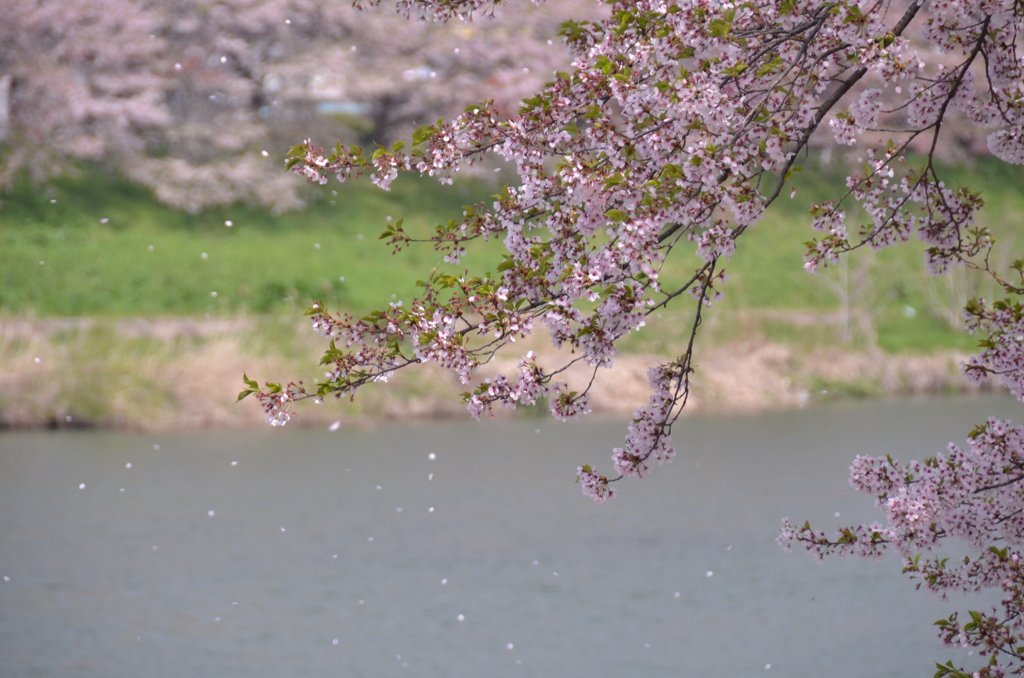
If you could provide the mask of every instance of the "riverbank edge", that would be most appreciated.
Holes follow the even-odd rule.
[[[0,319],[0,428],[11,430],[79,428],[143,431],[252,428],[265,426],[264,415],[252,397],[236,404],[244,373],[261,381],[317,380],[316,361],[322,347],[303,324],[289,318],[275,320],[243,318],[14,319]],[[889,355],[880,351],[833,348],[802,349],[758,338],[697,348],[692,393],[686,411],[750,412],[792,408],[831,399],[993,392],[999,389],[973,385],[964,378],[958,366],[969,354],[950,351],[925,355]],[[468,389],[447,373],[430,365],[395,375],[391,382],[368,389],[354,402],[299,403],[293,425],[374,427],[398,421],[469,418],[458,394]],[[649,396],[647,369],[665,357],[627,354],[618,356],[611,369],[601,369],[590,393],[592,414],[626,418]],[[502,372],[514,374],[517,355],[481,367],[480,379]],[[590,380],[590,370],[578,364],[562,378],[577,391]],[[539,344],[522,348],[536,350],[541,364],[555,365],[559,352]],[[548,416],[537,407],[495,411],[495,416]]]

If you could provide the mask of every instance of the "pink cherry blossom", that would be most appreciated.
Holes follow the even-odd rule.
[[[500,239],[508,252],[490,271],[433,271],[418,297],[357,320],[316,305],[310,312],[314,330],[331,342],[322,361],[329,369],[313,393],[295,385],[251,388],[274,419],[300,399],[331,394],[353,398],[362,387],[416,363],[433,362],[450,370],[471,389],[462,395],[473,417],[547,397],[552,416],[567,420],[586,415],[589,390],[628,333],[646,330],[664,309],[692,302],[692,326],[676,357],[651,368],[649,402],[635,411],[622,445],[612,448],[612,475],[586,464],[576,471],[584,494],[599,503],[612,499],[616,481],[644,478],[675,455],[672,433],[689,398],[697,332],[726,287],[724,266],[779,195],[792,195],[789,179],[804,152],[831,139],[863,150],[864,171],[850,175],[831,201],[811,206],[804,268],[813,273],[864,246],[879,249],[917,241],[933,275],[964,266],[988,274],[1004,299],[972,301],[965,309],[968,328],[988,336],[964,369],[973,380],[996,379],[1024,398],[1024,263],[1000,271],[992,263],[993,238],[974,221],[983,199],[967,187],[948,186],[935,160],[956,124],[984,128],[993,154],[1008,162],[1024,161],[1024,63],[1020,51],[1024,6],[1011,0],[966,0],[820,3],[804,0],[709,3],[703,0],[616,0],[605,19],[564,23],[560,33],[573,61],[512,112],[488,101],[470,105],[461,115],[416,130],[411,144],[366,153],[342,144],[330,153],[307,142],[292,150],[289,167],[313,182],[364,176],[385,189],[405,171],[449,180],[489,156],[516,169],[518,182],[422,238],[390,226],[383,238],[396,249],[427,241],[450,266],[481,240]],[[964,623],[953,615],[939,626],[943,642],[969,645],[994,661],[974,676],[1017,675],[1024,668],[1020,555],[1024,509],[1024,437],[1020,429],[994,419],[968,436],[968,444],[919,463],[859,456],[850,471],[853,486],[875,496],[883,521],[845,528],[835,536],[785,522],[780,542],[802,544],[817,557],[854,555],[873,559],[895,550],[919,585],[937,592],[998,588],[1003,604]],[[533,352],[523,355],[515,372],[479,379],[477,369],[537,330],[544,331],[566,359],[557,365],[541,365]],[[462,21],[494,7],[479,0],[401,0],[399,10],[412,17]],[[670,284],[660,275],[666,260],[695,254],[692,276]],[[975,554],[953,563],[926,554],[948,539],[959,539]],[[558,377],[571,365],[586,366],[590,379],[572,388]],[[950,663],[939,675],[968,675]]]

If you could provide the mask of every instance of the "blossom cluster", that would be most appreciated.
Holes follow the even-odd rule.
[[[991,419],[971,433],[966,449],[950,443],[946,452],[920,462],[901,463],[890,457],[857,457],[851,468],[850,483],[855,489],[875,496],[887,523],[844,528],[831,537],[806,525],[794,526],[785,521],[778,541],[787,549],[798,543],[819,558],[832,554],[877,558],[889,548],[904,558],[904,571],[922,587],[942,596],[955,591],[999,590],[1002,601],[987,612],[971,612],[971,622],[961,623],[956,613],[939,622],[941,639],[949,645],[977,647],[981,653],[1000,660],[979,673],[984,676],[1018,675],[1024,668],[1024,620],[1020,617],[1024,598],[1024,571],[1020,562],[1024,545],[1024,518],[1021,483],[1024,479],[1024,428],[1003,420]],[[953,559],[938,556],[922,557],[953,538],[977,554]]]
[[[1021,20],[1012,3],[933,2],[925,13],[920,2],[840,4],[757,2],[713,7],[690,0],[667,4],[644,0],[614,3],[610,20],[565,23],[562,36],[574,56],[573,71],[559,74],[509,118],[484,101],[454,119],[419,129],[410,147],[379,148],[370,156],[344,145],[329,153],[306,142],[293,149],[288,166],[315,183],[367,176],[384,189],[404,170],[449,180],[460,169],[492,153],[516,167],[521,183],[504,190],[493,203],[474,206],[429,237],[448,264],[457,263],[474,240],[502,237],[509,252],[495,271],[482,277],[437,275],[408,307],[386,310],[369,322],[314,316],[349,337],[345,350],[329,353],[335,368],[327,391],[351,393],[369,377],[417,362],[435,362],[454,370],[463,384],[498,350],[531,332],[537,321],[548,328],[553,342],[595,368],[612,364],[619,340],[684,291],[706,307],[721,295],[721,265],[782,191],[799,153],[826,120],[842,142],[852,142],[902,114],[903,128],[890,130],[885,145],[866,149],[868,172],[848,178],[846,192],[836,201],[812,208],[813,227],[824,235],[810,244],[805,266],[811,272],[864,243],[876,248],[907,242],[914,234],[927,245],[927,264],[937,275],[986,248],[986,235],[967,237],[980,202],[975,194],[946,187],[929,159],[920,171],[903,171],[908,144],[921,135],[937,138],[947,110],[973,111],[976,124],[1000,128],[1003,146],[1012,147],[1020,101],[1012,89],[1021,79],[1013,39]],[[500,374],[465,397],[471,413],[480,417],[494,402],[512,407],[520,398],[517,379]],[[682,285],[666,288],[659,274],[667,256],[687,241],[706,264]],[[586,394],[557,388],[541,376],[555,416],[574,417],[585,411]],[[450,18],[479,8],[479,3],[410,0],[403,5],[412,13]],[[643,464],[631,463],[635,442],[612,452],[621,475],[644,475]],[[639,419],[663,425],[677,416],[681,397]],[[852,239],[846,201],[855,201],[870,220]],[[922,41],[953,56],[934,68],[914,47]],[[417,241],[398,227],[385,233],[397,249]],[[656,399],[676,388],[667,376],[652,384]],[[995,65],[992,73],[977,74],[980,57]],[[921,27],[915,43],[905,35],[915,22]]]
[[[988,335],[982,342],[982,351],[966,361],[964,371],[967,377],[979,384],[993,375],[1019,399],[1024,401],[1024,304],[1007,300],[989,303],[981,299],[970,302],[964,312],[967,330],[971,332],[983,331]]]
[[[447,368],[473,389],[462,395],[473,417],[547,397],[552,416],[567,420],[586,414],[590,384],[576,392],[554,378],[577,362],[597,374],[614,361],[619,341],[647,324],[655,313],[690,296],[694,301],[689,340],[676,358],[650,370],[650,401],[635,412],[623,446],[612,449],[613,478],[588,465],[576,471],[584,494],[601,503],[615,496],[612,484],[625,477],[640,478],[675,455],[671,433],[690,393],[694,340],[706,311],[723,292],[724,264],[787,186],[800,158],[822,129],[843,144],[864,145],[864,172],[850,176],[834,200],[811,207],[811,227],[818,232],[808,247],[804,268],[813,272],[864,245],[879,249],[919,239],[932,274],[962,265],[988,272],[1009,296],[1024,293],[989,266],[992,237],[973,223],[982,203],[978,194],[946,184],[933,158],[950,115],[961,115],[987,131],[993,154],[1012,163],[1024,160],[1024,65],[1017,46],[1024,27],[1024,7],[1010,0],[963,0],[823,3],[807,0],[708,3],[703,0],[613,0],[606,20],[565,22],[560,33],[574,60],[510,116],[488,101],[470,106],[461,116],[418,129],[409,147],[399,144],[367,153],[340,145],[331,153],[305,142],[292,149],[288,167],[315,183],[366,176],[384,189],[403,171],[450,181],[457,172],[489,155],[515,169],[519,182],[420,238],[390,225],[383,237],[397,249],[426,240],[447,263],[424,281],[421,296],[358,320],[312,308],[313,327],[331,342],[322,363],[331,367],[316,393],[353,396],[360,387],[413,364],[431,362]],[[971,447],[919,465],[859,458],[854,465],[855,485],[877,496],[887,522],[847,528],[837,537],[786,524],[783,542],[804,542],[814,553],[877,557],[890,547],[907,557],[955,535],[977,548],[1005,544],[973,561],[986,582],[1009,582],[1018,517],[1024,510],[1019,481],[1009,466],[1021,437],[1004,424],[991,422],[971,438]],[[967,310],[974,328],[990,333],[989,345],[965,367],[976,379],[995,374],[1024,397],[1024,313],[1020,305],[978,303]],[[475,382],[476,369],[541,327],[568,357],[560,367],[542,366],[531,352],[518,361],[518,371]],[[489,6],[481,0],[401,0],[405,12],[417,16],[459,20]],[[477,240],[500,239],[508,252],[487,273],[449,272]],[[688,253],[698,262],[687,280],[670,282],[661,273],[666,261]],[[994,653],[993,638],[952,620],[945,628]],[[908,560],[908,572],[944,582],[948,567]],[[1002,619],[1000,627],[1016,640],[1014,620]],[[862,224],[848,223],[854,214],[865,214]],[[907,160],[924,147],[923,161]]]

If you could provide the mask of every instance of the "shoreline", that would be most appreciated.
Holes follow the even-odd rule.
[[[0,319],[0,430],[83,428],[140,431],[265,428],[263,413],[252,398],[235,404],[244,373],[262,382],[300,378],[311,384],[319,374],[315,364],[323,346],[300,319],[290,316],[283,318],[250,318]],[[891,355],[880,352],[835,348],[803,350],[759,338],[700,347],[695,356],[696,369],[687,412],[748,412],[792,408],[831,399],[997,392],[1002,388],[969,384],[957,367],[968,353],[944,352],[927,355]],[[458,394],[468,388],[437,367],[424,366],[364,392],[354,403],[300,403],[290,426],[326,426],[341,420],[348,427],[369,427],[400,421],[469,418]],[[602,369],[590,392],[592,414],[627,417],[648,399],[647,368],[660,359],[655,355],[621,354],[611,369]],[[479,368],[480,379],[513,369],[519,357],[511,355]],[[591,373],[577,365],[562,378],[573,388],[584,387]],[[522,353],[533,347],[542,365],[558,357],[557,351],[539,346],[520,346]],[[496,408],[495,416],[540,416],[536,407],[512,411]]]

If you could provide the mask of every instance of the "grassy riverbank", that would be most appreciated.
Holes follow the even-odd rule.
[[[395,257],[377,237],[388,219],[404,219],[409,231],[425,233],[429,227],[459,214],[463,204],[484,200],[497,188],[471,178],[449,189],[413,178],[402,178],[388,194],[364,182],[309,189],[307,210],[277,215],[240,206],[194,215],[163,209],[142,189],[94,170],[39,191],[23,183],[0,202],[0,313],[13,317],[150,316],[174,315],[232,317],[242,314],[295,313],[314,299],[360,314],[415,293],[415,282],[440,261],[429,247],[412,247]],[[734,315],[801,312],[842,314],[843,342],[863,348],[878,346],[889,352],[968,348],[973,343],[956,330],[960,307],[970,295],[993,296],[987,283],[962,273],[936,280],[923,273],[921,247],[915,244],[878,253],[862,250],[841,265],[813,277],[802,271],[803,242],[811,237],[807,204],[828,198],[841,178],[839,168],[821,166],[798,174],[798,198],[779,200],[763,222],[746,234],[735,257],[724,266],[731,277],[719,308]],[[950,170],[949,182],[985,186],[983,223],[1000,235],[999,255],[1008,260],[1016,248],[1016,228],[1024,208],[1024,169],[982,159],[973,167]],[[471,251],[463,265],[475,271],[489,270],[500,258],[501,243],[489,243]],[[775,341],[803,340],[813,328],[766,321],[762,329]],[[662,278],[669,285],[692,274],[693,260],[682,257],[667,268]]]
[[[243,372],[261,380],[305,379],[310,384],[320,375],[315,362],[322,345],[306,325],[289,316],[197,320],[182,318],[0,320],[0,428],[63,428],[79,426],[147,430],[264,426],[262,413],[252,398],[235,403]],[[919,356],[836,348],[834,342],[787,344],[770,341],[758,330],[758,317],[737,318],[726,313],[720,323],[741,325],[749,329],[746,340],[724,339],[733,333],[710,323],[699,344],[694,394],[687,410],[753,410],[792,407],[835,398],[966,392],[973,390],[956,369],[964,354],[946,351]],[[429,367],[397,375],[390,383],[366,388],[354,403],[329,401],[321,407],[308,402],[298,406],[297,424],[325,426],[340,419],[348,425],[421,418],[467,417],[457,394],[466,389],[449,374]],[[626,417],[649,396],[645,371],[660,355],[638,351],[620,356],[612,371],[602,371],[591,395],[594,413]],[[516,356],[482,368],[480,378],[514,367]],[[590,375],[571,372],[564,376],[573,388],[583,387]],[[559,357],[538,341],[536,347],[543,363]],[[535,406],[518,413],[529,417],[540,411]]]
[[[446,190],[429,181],[401,179],[390,194],[364,184],[333,184],[307,192],[308,209],[277,215],[240,206],[191,215],[161,208],[144,190],[96,171],[39,190],[21,184],[0,203],[0,426],[90,425],[142,428],[252,424],[262,418],[250,401],[233,405],[243,370],[262,380],[316,379],[319,346],[300,315],[312,298],[359,315],[415,292],[415,282],[439,261],[429,247],[411,248],[395,257],[377,238],[388,219],[404,219],[408,230],[424,233],[497,189],[476,178]],[[840,171],[824,165],[799,174],[797,200],[781,200],[745,238],[726,269],[731,277],[702,330],[697,403],[701,407],[767,407],[792,405],[823,397],[949,391],[963,388],[954,365],[976,342],[958,330],[959,309],[970,296],[994,296],[987,282],[959,273],[937,280],[924,274],[919,244],[880,252],[861,251],[840,266],[813,277],[802,271],[803,241],[811,237],[807,204],[830,197]],[[398,379],[398,387],[373,389],[350,408],[305,408],[305,420],[316,424],[345,415],[359,419],[453,414],[462,411],[453,394],[463,389],[429,372]],[[645,396],[644,372],[652,357],[673,355],[686,338],[688,305],[680,302],[678,314],[670,310],[651,318],[647,329],[626,339],[614,388],[596,408],[626,414]],[[1024,209],[1024,170],[981,159],[975,167],[950,170],[949,182],[986,187],[984,222],[1000,236],[999,255],[1008,261],[1016,249],[1015,232]],[[500,259],[501,243],[488,243],[471,252],[462,265],[481,273]],[[692,273],[694,260],[683,257],[662,274],[666,287]]]
[[[412,179],[390,194],[364,186],[338,185],[319,191],[310,190],[308,209],[278,215],[241,205],[194,214],[173,211],[157,204],[145,190],[101,173],[88,173],[76,179],[60,181],[42,191],[23,184],[0,202],[0,308],[8,315],[64,316],[231,315],[242,313],[277,313],[306,307],[312,297],[362,313],[391,300],[391,294],[409,295],[418,276],[433,267],[431,251],[418,250],[393,258],[377,238],[388,218],[403,218],[415,228],[425,228],[460,211],[462,205],[487,195],[480,183],[451,189]]]

